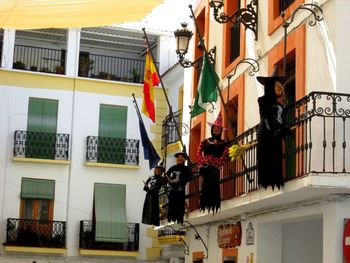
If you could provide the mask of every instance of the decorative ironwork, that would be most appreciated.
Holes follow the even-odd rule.
[[[14,134],[14,144],[13,157],[39,158],[45,159],[64,160],[69,160],[69,134],[51,133],[35,132],[25,131],[21,131],[17,130]]]
[[[187,124],[181,122],[182,118],[182,111],[180,110],[173,113],[173,119],[170,114],[166,116],[162,123],[162,142],[161,149],[163,149],[168,145],[175,142],[180,141],[180,137],[178,133],[177,134],[176,124],[180,126],[181,126],[181,135],[185,135],[187,134],[189,129],[188,128]]]
[[[297,13],[302,10],[305,11],[309,11],[313,17],[313,18],[309,23],[310,26],[315,26],[317,21],[318,22],[319,22],[323,20],[323,11],[319,5],[315,4],[302,4],[297,8],[295,9],[289,18],[290,19],[285,19],[286,13],[285,15],[285,11],[281,12],[281,16],[284,22],[283,21],[284,35],[284,51],[283,70],[284,76],[286,76],[286,59],[287,39],[287,30],[288,28],[293,22]],[[316,14],[320,12],[320,15]]]
[[[178,55],[179,59],[179,62],[182,67],[187,68],[193,67],[201,69],[203,62],[203,56],[198,57],[195,61],[192,62],[184,57],[184,54],[179,53]],[[212,49],[208,50],[208,57],[210,64],[214,67],[215,67],[216,55],[216,47],[215,45]]]
[[[346,138],[350,135],[346,134],[350,129],[350,94],[322,92],[315,91],[307,95],[285,109],[285,119],[288,130],[290,130],[288,136],[294,139],[294,143],[283,153],[283,162],[291,168],[284,174],[285,181],[292,180],[313,173],[319,173],[336,174],[343,173],[350,174],[350,164],[349,160],[350,152]],[[240,196],[259,189],[257,169],[257,137],[259,130],[259,124],[235,137],[232,143],[237,144],[251,144],[252,146],[244,153],[243,158],[245,162],[245,167],[242,160],[238,159],[233,162],[228,160],[221,169],[221,175],[220,179],[221,187],[222,199],[225,200]],[[190,188],[190,193],[185,197],[189,199],[189,210],[192,211],[198,209],[198,199],[199,193],[196,188]],[[252,181],[251,183],[247,183],[249,176]],[[195,179],[197,183],[201,184],[201,180]]]
[[[66,248],[66,222],[60,221],[54,221],[32,220],[23,219],[7,218],[6,235],[6,239],[5,246],[20,246],[35,247],[58,248]]]
[[[218,23],[224,23],[231,22],[236,26],[241,23],[245,26],[245,30],[249,29],[253,31],[256,42],[258,39],[258,0],[253,0],[248,4],[246,8],[239,9],[229,16],[223,12],[219,13],[219,11],[224,5],[223,1],[211,0],[209,3],[211,8],[213,8],[214,18]]]
[[[176,229],[170,225],[166,225],[161,231],[160,233],[164,235],[164,233],[171,233],[176,235],[179,239],[179,241],[183,243],[185,247],[184,252],[185,255],[189,255],[189,251],[190,251],[189,247],[185,240],[183,238],[185,232],[186,234],[186,229],[189,228],[193,229],[195,232],[195,238],[196,240],[200,240],[204,247],[206,251],[206,254],[204,255],[204,259],[207,259],[208,257],[208,250],[207,246],[199,233],[194,225],[190,222],[185,220],[183,225],[178,229]]]
[[[79,248],[84,249],[108,250],[127,251],[139,251],[139,223],[127,223],[128,231],[128,242],[124,243],[114,242],[95,242],[95,225],[92,221],[88,221],[84,220],[80,222]]]
[[[248,74],[251,76],[252,76],[259,71],[259,63],[254,59],[250,58],[246,58],[237,63],[237,64],[234,69],[232,74],[227,76],[227,78],[229,78],[233,77],[236,73],[238,66],[245,63],[250,65],[252,69]]]
[[[116,164],[139,165],[139,140],[127,139],[123,139],[103,137],[93,136],[87,136],[87,144],[86,161],[88,162],[111,163]]]

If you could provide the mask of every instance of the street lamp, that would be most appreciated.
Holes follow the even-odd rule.
[[[188,51],[189,42],[193,34],[190,30],[187,29],[187,23],[181,23],[182,28],[177,30],[174,32],[176,43],[176,52],[178,56],[180,65],[185,68],[193,67],[197,67],[201,65],[202,59],[202,57],[198,58],[194,61],[192,62],[189,60],[185,58],[185,56]],[[215,47],[208,51],[208,55],[209,61],[213,66],[215,63],[216,47]],[[198,45],[199,48],[202,48],[201,45]]]
[[[224,6],[223,0],[210,0],[209,3],[210,7],[214,9],[214,19],[219,23],[225,23],[230,22],[237,26],[240,22],[245,26],[245,30],[248,28],[254,32],[256,42],[258,39],[258,0],[253,0],[248,4],[246,8],[242,8],[235,11],[232,15],[228,15],[223,12],[219,13],[220,9]]]

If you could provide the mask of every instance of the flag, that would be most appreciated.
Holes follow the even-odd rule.
[[[152,58],[149,52],[147,50],[146,57],[144,75],[144,81],[143,92],[144,94],[142,106],[142,112],[154,122],[155,122],[155,116],[154,95],[154,86],[158,85],[160,81],[154,64],[152,60]]]
[[[144,148],[144,159],[149,160],[149,164],[150,170],[155,167],[158,163],[160,159],[160,158],[153,146],[149,138],[146,130],[144,124],[140,118],[142,117],[140,115],[139,117],[139,123],[141,139],[143,148]]]
[[[210,102],[217,102],[217,91],[216,86],[219,80],[219,78],[209,63],[208,56],[204,55],[202,70],[199,78],[197,92],[192,110],[191,117],[195,117],[201,113],[206,111],[206,104]]]

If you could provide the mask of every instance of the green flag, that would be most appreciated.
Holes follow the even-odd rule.
[[[206,104],[210,102],[217,102],[217,92],[216,85],[219,80],[219,78],[215,72],[212,68],[208,59],[207,56],[204,55],[202,70],[199,80],[198,85],[197,92],[192,110],[191,117],[195,117],[201,113],[206,111]]]

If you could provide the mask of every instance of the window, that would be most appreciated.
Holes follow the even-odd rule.
[[[245,50],[245,32],[242,25],[239,23],[235,24],[229,23],[224,23],[223,46],[223,76],[227,75],[240,60],[243,59]],[[236,0],[232,1],[226,1],[224,6],[226,14],[230,15],[237,11],[241,6],[240,0]]]
[[[54,194],[55,182],[52,180],[47,180],[27,178],[22,178],[21,189],[21,201],[20,216],[22,219],[35,220],[40,220],[45,221],[52,220],[53,216],[53,206]]]
[[[125,203],[126,193],[126,185],[115,184],[95,183],[94,188],[94,219],[96,227],[95,228],[95,240],[101,242],[121,242],[123,243],[128,241],[128,232],[126,216],[126,207]]]
[[[54,159],[55,153],[56,134],[57,124],[58,100],[54,100],[37,98],[29,98],[28,111],[27,129],[26,144],[26,158],[33,158]]]
[[[204,253],[202,252],[193,252],[192,257],[193,261],[191,262],[196,263],[203,263],[204,261],[203,262],[204,257]]]
[[[284,11],[287,19],[297,7],[304,3],[304,0],[268,0],[268,32],[270,36],[276,29],[277,29],[282,25],[283,21],[282,17],[280,15],[282,11]]]
[[[233,249],[228,249],[224,248],[222,252],[222,257],[223,263],[237,263],[238,261],[238,249],[232,248]]]
[[[100,107],[99,121],[98,156],[98,162],[105,163],[114,163],[125,164],[125,142],[127,130],[127,107],[123,106],[107,105],[101,104]]]

